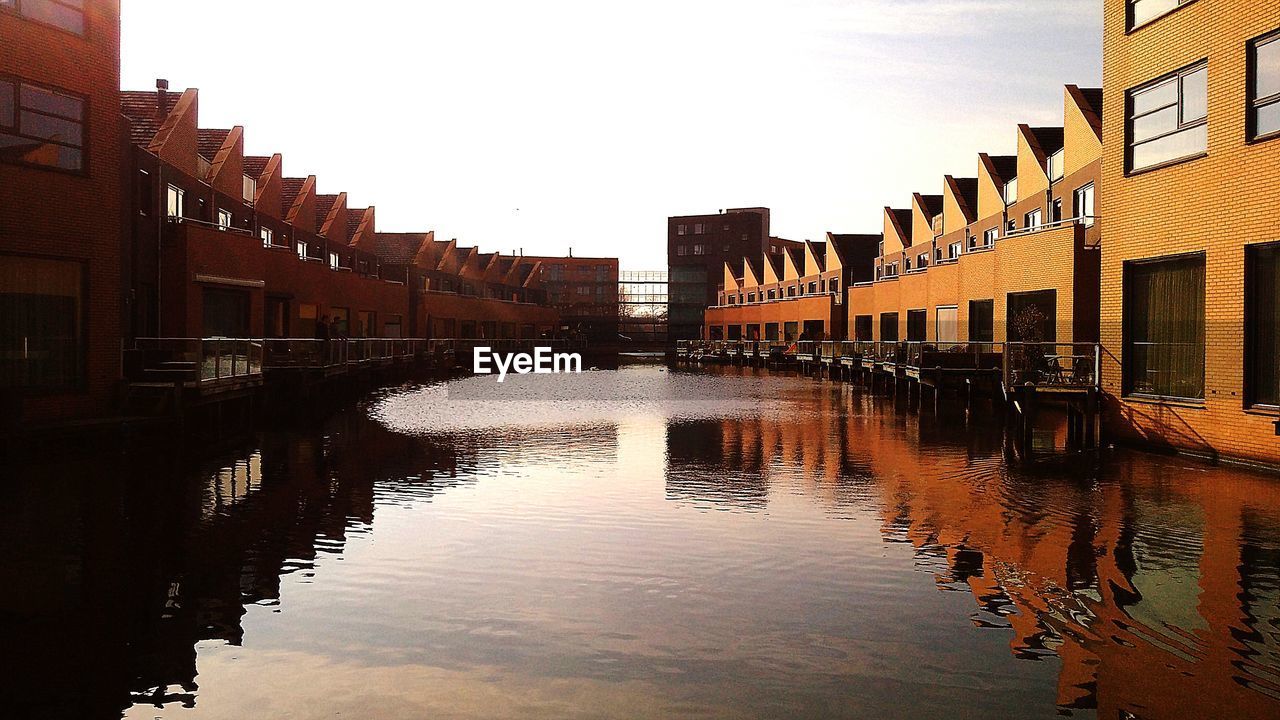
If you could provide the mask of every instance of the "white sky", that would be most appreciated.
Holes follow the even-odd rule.
[[[942,175],[973,176],[979,151],[1013,154],[1015,123],[1061,124],[1062,85],[1098,86],[1101,79],[1101,4],[1096,0],[651,0],[420,0],[123,0],[123,86],[149,90],[163,76],[176,88],[199,87],[202,127],[245,126],[249,154],[282,153],[288,176],[317,175],[321,193],[348,192],[352,206],[377,205],[379,231],[437,230],[437,236],[504,252],[619,256],[624,269],[665,269],[666,217],[743,206],[771,206],[774,235],[819,239],[825,231],[879,233],[883,205],[907,206],[912,191],[940,193]]]

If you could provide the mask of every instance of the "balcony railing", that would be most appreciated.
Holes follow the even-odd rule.
[[[1011,342],[1005,344],[1002,373],[1004,386],[1008,388],[1032,386],[1032,387],[1078,389],[1100,388],[1101,346],[1096,343],[1035,343]]]
[[[263,367],[263,341],[255,339],[217,338],[138,338],[133,347],[144,355],[144,366],[150,380],[167,379],[206,382],[237,378],[261,377]]]
[[[1096,222],[1099,218],[1095,216],[1080,216],[1047,223],[1043,223],[1033,227],[1019,229],[1006,232],[1004,238],[1013,238],[1065,227],[1077,225],[1090,226]],[[1091,250],[1097,246],[1090,246]]]

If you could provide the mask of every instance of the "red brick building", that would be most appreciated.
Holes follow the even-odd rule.
[[[130,161],[131,248],[129,265],[133,294],[129,333],[133,337],[314,337],[318,321],[336,323],[339,332],[351,337],[396,337],[533,338],[553,333],[558,320],[540,288],[537,262],[435,240],[433,233],[377,233],[375,208],[351,208],[346,193],[319,194],[316,176],[288,177],[282,156],[257,157],[244,154],[244,128],[210,129],[199,127],[197,90],[171,92],[166,81],[158,81],[156,91],[124,92],[121,99],[132,142]]]
[[[560,313],[561,331],[591,340],[612,343],[618,341],[619,309],[619,262],[617,258],[570,257],[565,258],[547,257],[532,258],[540,263],[542,284],[546,291],[548,303]]]
[[[120,377],[120,359],[123,214],[121,196],[122,141],[119,111],[119,0],[72,1],[0,0],[0,394],[5,422],[29,424],[60,418],[103,414],[110,408]]]

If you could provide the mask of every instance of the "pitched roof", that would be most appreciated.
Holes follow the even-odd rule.
[[[146,147],[152,140],[175,103],[181,96],[181,92],[170,91],[166,92],[166,100],[162,105],[157,91],[121,91],[121,112],[131,120],[131,131],[130,140],[134,144]]]
[[[1078,88],[1080,94],[1088,104],[1090,109],[1100,116],[1102,115],[1103,99],[1103,90],[1100,88]]]
[[[978,182],[977,178],[952,178],[959,193],[959,198],[966,205],[965,212],[972,217],[976,213],[978,205]]]
[[[322,228],[339,196],[337,195],[317,195],[315,200],[316,218],[316,226],[318,230]]]
[[[281,179],[281,199],[283,211],[287,214],[296,200],[307,180],[306,178],[286,178]]]
[[[197,150],[199,155],[212,162],[217,154],[221,149],[231,131],[228,129],[198,129],[197,134]]]
[[[364,217],[367,208],[348,208],[347,219],[347,238],[354,238]]]
[[[789,245],[785,246],[784,250],[790,257],[798,272],[804,273],[804,256],[803,245],[802,243],[797,246]]]
[[[993,167],[997,176],[995,179],[999,182],[1007,183],[1017,177],[1017,156],[989,156]]]
[[[890,215],[906,246],[910,246],[913,239],[913,227],[912,210],[906,209],[887,208],[887,211]]]
[[[942,210],[942,195],[926,195],[920,194],[921,206],[931,217],[938,215]]]
[[[1040,146],[1046,157],[1055,153],[1064,148],[1064,128],[1060,127],[1032,127],[1030,129]]]
[[[374,238],[374,253],[385,263],[410,265],[427,237],[427,233],[375,233]]]
[[[243,170],[245,174],[255,179],[259,178],[272,158],[263,156],[245,156],[243,159]]]

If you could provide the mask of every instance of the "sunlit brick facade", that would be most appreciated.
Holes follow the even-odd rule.
[[[1101,298],[1105,390],[1112,396],[1110,426],[1119,437],[1201,453],[1280,463],[1280,438],[1276,438],[1280,345],[1277,341],[1277,260],[1280,224],[1275,205],[1280,193],[1280,81],[1280,0],[1198,0],[1180,3],[1106,0],[1104,24],[1104,146],[1101,209],[1107,240],[1103,248]]]

